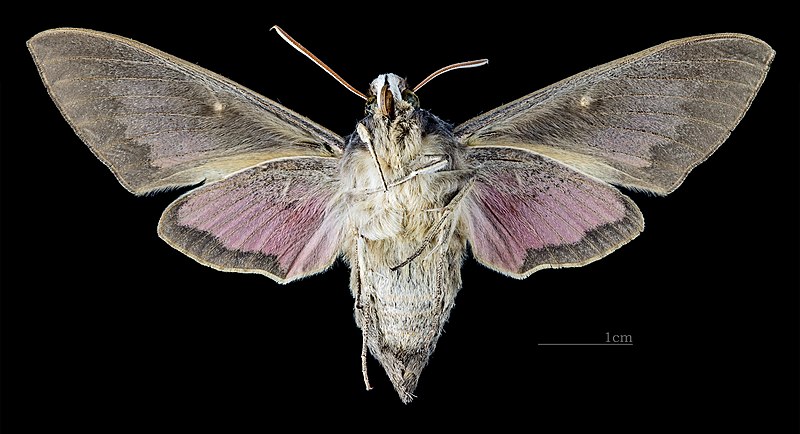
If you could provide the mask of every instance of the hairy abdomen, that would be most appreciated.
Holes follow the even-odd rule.
[[[449,311],[456,293],[461,286],[460,267],[464,251],[464,240],[459,234],[453,234],[448,246],[440,245],[427,248],[415,259],[396,269],[392,268],[411,257],[425,241],[417,239],[415,243],[401,242],[396,240],[366,241],[363,245],[363,270],[354,271],[353,278],[362,280],[353,287],[363,306],[370,306],[374,309],[376,326],[380,329],[383,344],[400,351],[412,351],[416,348],[429,346],[433,344]]]
[[[395,268],[417,252],[424,239],[409,240],[405,239],[367,240],[361,238],[356,247],[355,259],[352,263],[351,287],[356,301],[355,316],[369,350],[381,364],[404,401],[410,400],[421,373],[434,349],[461,285],[460,269],[465,249],[465,239],[457,232],[448,236],[444,244],[430,246],[407,264]]]

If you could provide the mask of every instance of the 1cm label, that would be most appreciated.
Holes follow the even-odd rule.
[[[606,343],[625,343],[632,344],[633,340],[632,335],[628,334],[611,334],[610,332],[606,332]]]

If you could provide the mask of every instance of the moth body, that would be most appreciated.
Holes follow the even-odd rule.
[[[344,254],[351,266],[351,289],[356,301],[355,316],[364,336],[365,345],[382,365],[403,400],[410,401],[420,374],[434,348],[461,284],[460,267],[466,250],[466,237],[458,227],[455,210],[458,204],[452,201],[465,186],[469,171],[463,166],[465,148],[454,139],[451,127],[433,115],[414,106],[411,94],[403,98],[404,85],[396,75],[382,75],[373,82],[372,93],[377,95],[371,113],[360,122],[345,148],[340,169],[344,200],[349,218],[344,232],[353,235],[346,238]]]

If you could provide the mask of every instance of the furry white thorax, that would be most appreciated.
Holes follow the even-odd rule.
[[[426,191],[431,191],[427,177],[414,175],[414,169],[430,164],[429,157],[422,157],[422,146],[418,124],[408,124],[411,134],[406,135],[398,142],[392,140],[391,126],[382,122],[374,122],[371,131],[361,124],[356,128],[361,140],[373,148],[375,155],[374,159],[365,152],[353,162],[351,180],[357,199],[350,202],[351,218],[359,229],[360,235],[373,240],[391,238],[410,228],[404,226],[419,219],[419,213],[424,213],[436,197],[427,197]],[[434,215],[422,216],[422,220],[432,219]],[[389,188],[384,192],[383,178]]]

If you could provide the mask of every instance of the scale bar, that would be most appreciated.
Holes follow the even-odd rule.
[[[633,343],[538,343],[537,346],[633,346]]]

